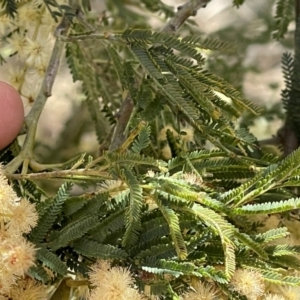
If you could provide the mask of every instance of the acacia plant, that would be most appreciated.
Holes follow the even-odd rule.
[[[274,22],[276,38],[283,38],[296,10],[295,57],[286,53],[283,57],[285,78],[287,86],[282,95],[288,118],[275,140],[283,143],[284,157],[262,152],[258,141],[239,120],[245,113],[258,115],[261,111],[229,82],[207,70],[205,56],[210,52],[226,53],[234,51],[234,43],[202,36],[191,17],[204,10],[211,0],[189,0],[180,7],[169,6],[158,0],[105,1],[105,11],[94,13],[88,0],[2,0],[0,32],[2,47],[1,54],[2,70],[7,70],[8,83],[14,86],[23,98],[25,108],[29,111],[20,134],[25,136],[21,144],[16,140],[0,152],[0,299],[288,299],[296,299],[300,280],[297,271],[300,266],[297,256],[300,246],[289,244],[284,238],[290,235],[284,221],[291,216],[288,212],[300,208],[298,193],[300,169],[298,94],[299,90],[300,33],[298,0],[277,0]],[[39,118],[48,99],[61,61],[66,61],[74,81],[80,82],[84,100],[81,107],[75,106],[59,140],[41,155],[36,138]],[[84,123],[93,124],[99,146],[94,153],[79,153],[77,146],[86,129]],[[283,219],[264,230],[253,216],[279,216]],[[239,7],[245,0],[234,0],[232,5]],[[53,196],[57,181],[61,185]]]

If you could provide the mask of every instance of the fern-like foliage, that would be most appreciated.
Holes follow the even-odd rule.
[[[132,146],[132,151],[135,153],[140,153],[142,150],[143,149],[149,146],[150,142],[150,136],[151,130],[149,126],[143,126],[141,130],[138,137],[134,142]]]
[[[293,66],[294,61],[292,55],[289,53],[284,53],[282,57],[282,68],[285,84],[285,88],[282,92],[281,97],[282,95],[282,101],[285,108],[287,109],[289,101],[290,95],[292,88],[292,83],[294,64]]]
[[[14,18],[17,13],[17,5],[16,0],[3,0],[1,6],[2,9],[3,7],[5,12],[9,17]]]
[[[131,246],[137,242],[138,236],[141,229],[141,212],[143,201],[142,190],[137,180],[133,174],[128,170],[124,170],[124,178],[130,190],[130,194],[129,205],[126,212],[125,216],[126,224],[125,222],[126,227],[126,231],[122,242],[125,247]]]
[[[282,0],[278,0],[276,4],[276,14],[275,18],[276,24],[276,30],[274,33],[274,37],[277,39],[283,38],[283,37],[287,31],[289,23],[294,19],[294,5],[295,5],[293,0],[286,0],[288,1]]]
[[[90,64],[86,56],[84,51],[79,44],[75,43],[76,44],[68,44],[66,48],[66,54],[68,63],[73,76],[74,81],[79,80],[83,82],[83,91],[86,96],[86,103],[91,117],[94,122],[97,136],[99,143],[103,140],[105,134],[105,130],[107,126],[105,122],[103,122],[103,116],[98,98],[102,97],[105,103],[107,104],[111,102],[111,98],[107,89],[102,79],[98,76],[97,71]],[[84,65],[84,59],[87,62]],[[108,109],[108,106],[105,107]]]
[[[52,271],[62,275],[66,275],[67,273],[67,266],[52,252],[51,252],[45,248],[42,248],[38,249],[36,257],[39,260],[44,263],[42,264],[44,265],[51,269]]]
[[[64,14],[70,21],[70,32],[66,45],[66,59],[74,81],[79,81],[84,100],[82,104],[88,115],[85,121],[93,124],[100,150],[95,149],[93,156],[80,154],[64,163],[36,174],[34,169],[50,165],[34,164],[31,156],[28,167],[25,163],[20,173],[10,174],[17,195],[35,204],[39,217],[37,224],[26,237],[37,247],[35,266],[26,271],[28,275],[47,284],[58,285],[59,280],[65,281],[69,275],[87,278],[91,265],[98,259],[109,260],[112,266],[128,268],[133,275],[134,285],[154,298],[178,299],[197,282],[214,284],[224,299],[243,299],[228,286],[237,268],[257,270],[267,282],[284,285],[296,286],[300,284],[300,279],[290,271],[300,269],[299,246],[278,242],[289,235],[288,228],[280,226],[266,230],[253,216],[279,215],[284,225],[287,213],[300,209],[300,201],[297,193],[300,177],[300,149],[283,158],[263,153],[256,138],[237,121],[245,113],[257,115],[261,110],[244,97],[238,88],[206,69],[206,58],[214,51],[233,53],[235,47],[230,43],[209,37],[204,38],[191,27],[182,34],[151,30],[146,22],[145,10],[160,14],[160,18],[177,16],[176,10],[159,0],[123,1],[106,1],[107,10],[99,17],[89,13],[90,1],[71,1],[70,5],[60,5],[54,0],[44,0],[45,8],[57,22]],[[282,60],[286,88],[282,93],[284,108],[289,111],[288,124],[295,128],[299,127],[299,64],[297,55],[284,54]],[[276,38],[280,38],[285,34],[292,15],[292,0],[276,0]],[[67,180],[72,183],[63,183],[54,197],[50,197],[35,183],[27,178]],[[18,146],[1,151],[0,160],[5,164],[12,159],[11,155],[25,155]],[[2,3],[5,14],[15,17],[20,1],[6,0]],[[116,142],[115,131],[122,129],[117,147],[109,147]],[[69,144],[64,138],[69,134],[67,122],[61,145]],[[232,0],[238,8],[245,0]],[[300,40],[300,26],[298,21],[296,36]],[[87,12],[88,27],[84,22],[83,12]],[[76,188],[70,189],[75,182]]]
[[[61,18],[64,14],[69,20],[72,20],[76,15],[75,13],[70,6],[66,5],[62,5],[58,4],[56,0],[43,0],[43,1],[45,5],[52,17],[57,23],[59,19],[60,16]]]
[[[69,191],[71,187],[71,184],[67,183],[63,185],[62,185],[57,194],[53,200],[49,200],[52,202],[45,210],[40,212],[39,216],[39,220],[37,225],[31,232],[30,236],[30,240],[31,240],[36,243],[41,243],[46,237],[46,235],[53,225],[58,216],[61,212],[63,205],[67,199],[69,195]]]

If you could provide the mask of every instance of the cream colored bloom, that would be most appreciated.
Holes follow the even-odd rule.
[[[10,288],[16,281],[16,276],[10,272],[8,272],[2,265],[0,261],[0,295],[9,293]]]
[[[15,27],[15,25],[13,21],[9,16],[5,15],[4,15],[0,17],[0,36],[2,36],[6,34],[10,31]]]
[[[200,281],[198,281],[193,287],[195,291],[192,291],[187,293],[183,295],[183,299],[186,300],[213,300],[218,299],[219,292],[214,286],[207,283],[204,283]]]
[[[8,183],[6,178],[2,173],[2,168],[0,164],[0,220],[6,221],[8,216],[11,212],[11,208],[15,199],[18,198],[16,194]],[[0,227],[1,229],[1,225],[0,223]]]
[[[23,65],[18,65],[14,64],[13,66],[9,66],[8,69],[8,79],[11,85],[17,90],[19,90],[22,85],[24,81],[24,70],[27,68]]]
[[[18,10],[18,20],[20,24],[26,24],[27,27],[33,26],[38,22],[41,17],[42,13],[42,10],[46,8],[45,7],[43,3],[38,3],[43,1],[30,1],[24,5],[21,6]]]
[[[16,284],[11,287],[9,295],[11,299],[15,300],[19,299],[28,300],[47,300],[47,291],[45,286],[38,282],[34,280],[29,278],[19,280]]]
[[[109,263],[105,261],[99,260],[93,265],[89,274],[90,280],[92,284],[95,288],[91,293],[88,299],[91,300],[129,300],[139,300],[143,299],[143,296],[139,294],[137,290],[133,288],[134,280],[129,270],[125,268],[117,267],[110,267]]]
[[[3,175],[2,167],[0,163],[0,201],[2,201],[4,199],[9,199],[9,201],[13,201],[16,197],[17,198],[16,194],[13,190],[8,184],[7,178]]]
[[[36,250],[33,244],[32,244],[26,240],[21,236],[16,236],[16,237],[2,241],[0,247],[0,264],[7,272],[15,275],[22,276],[30,267],[34,265],[35,260],[35,256]]]
[[[25,61],[28,66],[30,66],[34,67],[38,69],[43,67],[48,64],[49,59],[50,55],[49,48],[49,41],[45,39],[43,39],[33,40],[28,37],[26,37],[26,45],[23,50],[22,54],[24,55]]]
[[[27,44],[27,39],[26,41],[25,33],[22,31],[18,32],[14,32],[10,37],[8,40],[8,45],[9,43],[11,53],[13,54],[17,52],[18,54],[22,54],[22,52]]]
[[[261,296],[264,294],[265,288],[264,280],[262,274],[257,271],[246,269],[238,269],[234,274],[234,275],[231,280],[230,285],[232,289],[236,291],[242,295],[246,296],[248,300],[257,300]]]
[[[12,212],[12,216],[7,224],[6,228],[7,227],[9,232],[13,232],[14,234],[19,233],[29,233],[32,227],[33,228],[37,224],[38,216],[38,215],[36,211],[35,205],[24,199],[21,199],[20,201],[13,206],[12,206],[11,210]]]
[[[282,287],[280,286],[279,288],[281,292],[280,294],[282,295],[285,300],[299,300],[300,298],[300,287],[296,287],[290,286]]]

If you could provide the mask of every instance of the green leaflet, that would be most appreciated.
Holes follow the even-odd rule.
[[[293,88],[293,84],[292,80],[294,75],[294,59],[291,53],[284,52],[282,56],[282,71],[285,83],[285,88],[281,93],[281,100],[286,111],[292,111],[289,109],[291,102],[292,92]],[[289,122],[293,122],[293,118],[292,115],[288,114],[286,116],[289,121]]]
[[[216,231],[218,234],[220,236],[224,252],[225,262],[225,273],[228,280],[232,276],[235,270],[235,256],[234,249],[235,247],[232,241],[232,239],[235,233],[234,227],[219,215],[212,210],[203,207],[195,204],[193,208],[180,209],[196,216],[206,224],[212,230]]]
[[[98,217],[96,216],[90,216],[86,215],[81,218],[77,219],[76,219],[72,222],[71,222],[60,231],[56,232],[55,231],[55,236],[50,241],[49,247],[53,249],[53,251],[66,246],[71,242],[76,240],[82,237],[91,229],[92,229],[97,226]]]
[[[17,7],[16,0],[3,0],[1,7],[2,8],[4,8],[5,14],[6,14],[10,17],[14,18],[16,16],[17,12]]]
[[[50,251],[45,248],[42,247],[38,249],[36,254],[36,258],[40,260],[43,264],[44,265],[50,268],[52,271],[62,275],[66,275],[68,270],[67,271],[67,266],[61,261],[57,255]]]
[[[271,245],[273,246],[269,246],[265,247],[265,251],[269,253],[274,256],[294,255],[295,255],[299,254],[300,250],[300,246],[298,245]]]
[[[45,283],[49,281],[50,280],[50,276],[49,275],[46,271],[44,267],[39,263],[36,263],[35,265],[28,269],[27,274],[33,278],[34,278]]]
[[[169,225],[170,233],[173,242],[178,256],[181,259],[185,259],[187,256],[187,251],[185,243],[181,230],[178,217],[175,212],[171,209],[163,205],[158,196],[155,196],[155,201],[157,204],[164,217]]]
[[[107,87],[95,69],[90,65],[89,61],[81,47],[82,46],[78,43],[67,44],[66,58],[73,77],[74,82],[78,80],[82,81],[82,90],[86,97],[86,104],[88,108],[89,112],[94,123],[98,140],[100,142],[102,141],[106,126],[105,122],[103,120],[103,116],[98,99],[100,97],[104,98],[105,103],[109,103],[111,100]]]
[[[149,126],[143,126],[139,134],[137,139],[133,142],[131,149],[134,153],[140,153],[142,150],[143,149],[149,146],[150,142],[150,136],[151,130]]]
[[[66,183],[61,186],[52,202],[51,206],[48,206],[46,210],[43,214],[43,217],[38,220],[38,223],[36,227],[31,231],[30,236],[30,240],[36,243],[41,243],[45,238],[47,233],[51,228],[52,226],[62,209],[63,205],[69,196],[69,191],[72,185],[70,183]]]
[[[158,267],[152,267],[142,266],[142,269],[150,273],[157,274],[169,274],[174,276],[177,277],[181,275],[186,275],[193,274],[193,273],[196,268],[196,267],[193,263],[183,262],[169,261],[162,259],[160,261],[159,259]]]
[[[189,153],[185,153],[183,157],[179,157],[173,158],[172,159],[168,161],[168,166],[169,170],[171,170],[180,166],[182,166],[186,164],[185,158],[189,158],[189,161],[194,162],[217,157],[222,157],[226,155],[225,152],[218,150],[202,150],[198,151],[194,151]]]
[[[85,238],[82,238],[74,243],[73,247],[75,252],[76,252],[85,256],[90,257],[105,259],[121,259],[126,257],[127,253],[123,250],[111,245],[97,243],[97,242],[89,240]]]
[[[268,255],[266,251],[262,248],[260,243],[255,242],[250,236],[244,233],[240,233],[236,232],[235,234],[236,236],[241,242],[252,250],[262,258],[264,259],[268,259]]]
[[[300,198],[296,198],[294,199],[284,200],[277,202],[272,202],[257,204],[250,204],[237,208],[233,210],[233,213],[239,215],[263,214],[269,214],[282,212],[289,211],[295,209],[300,208]]]
[[[124,70],[123,62],[116,50],[112,45],[110,45],[107,47],[107,51],[114,65],[115,69],[115,70],[122,85],[123,90],[124,89],[128,89],[127,82],[125,77]]]
[[[167,165],[164,161],[155,159],[151,157],[149,157],[135,153],[132,153],[128,152],[123,154],[112,152],[108,153],[107,154],[107,158],[109,159],[111,164],[118,164],[118,165],[127,167],[140,164],[141,165],[149,165],[155,167],[162,168]]]
[[[111,214],[99,222],[96,227],[89,231],[89,233],[92,239],[96,241],[101,243],[105,240],[107,236],[116,232],[125,226],[125,219],[124,217],[125,213],[125,209],[121,209],[121,210],[115,212]]]
[[[261,272],[264,278],[264,280],[268,281],[268,282],[280,285],[297,286],[299,286],[300,282],[300,279],[297,277],[289,276],[285,276],[281,274],[274,271],[267,271],[261,270]]]
[[[79,210],[86,204],[87,200],[88,199],[84,196],[77,196],[79,197],[74,197],[70,198],[65,202],[64,207],[64,211],[67,217],[73,214]]]
[[[43,196],[46,196],[45,192],[41,189],[33,182],[28,180],[24,180],[23,182],[22,180],[22,186],[24,190],[24,196],[28,199],[30,199],[35,202],[38,203],[40,202]]]
[[[127,248],[133,245],[137,242],[140,230],[141,230],[141,209],[143,204],[143,200],[142,189],[139,184],[136,178],[130,171],[125,169],[123,172],[123,178],[127,184],[130,190],[129,204],[126,211],[125,216],[125,223],[126,229],[122,243]]]
[[[277,239],[284,238],[288,236],[289,234],[288,229],[285,227],[279,227],[281,228],[277,228],[269,230],[267,232],[259,234],[256,235],[254,239],[255,240],[260,243],[260,244],[265,245]]]
[[[294,18],[294,5],[295,5],[293,0],[277,0],[276,7],[276,14],[275,18],[276,22],[276,30],[273,35],[275,39],[279,39],[283,38],[288,29],[288,26],[290,23]]]

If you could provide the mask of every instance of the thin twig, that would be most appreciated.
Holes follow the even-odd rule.
[[[39,118],[49,96],[51,96],[52,87],[57,73],[60,61],[64,48],[65,43],[57,38],[54,45],[52,53],[46,72],[42,85],[36,99],[30,112],[26,118],[25,122],[27,129],[27,133],[25,141],[23,146],[18,156],[13,159],[10,163],[5,166],[5,173],[14,173],[20,166],[25,160],[31,160],[33,157],[33,151],[37,126]],[[64,17],[60,24],[59,24],[55,32],[59,35],[67,31],[70,25],[68,20]]]
[[[90,39],[97,40],[95,39],[114,41],[112,42],[117,42],[121,43],[126,44],[126,41],[120,36],[122,35],[111,33],[94,33],[91,31],[92,32],[88,32],[79,34],[75,34],[65,35],[61,34],[59,37],[60,40],[66,42],[70,42],[86,40]]]
[[[120,108],[116,116],[117,118],[117,123],[114,132],[111,144],[109,148],[112,151],[118,148],[125,140],[126,139],[125,130],[130,119],[132,112],[134,108],[134,104],[132,99],[129,94],[122,103]]]
[[[168,23],[163,27],[162,32],[169,33],[173,33],[177,31],[184,23],[190,16],[195,16],[198,10],[203,7],[207,5],[211,0],[191,0],[187,2],[182,6],[180,6],[178,11],[174,16],[174,17],[170,19]]]
[[[126,139],[125,132],[126,129],[134,108],[133,101],[129,94],[124,100],[121,105],[121,106],[117,115],[117,122],[114,133],[113,138],[109,150],[115,150],[121,146]],[[180,8],[174,16],[174,17],[169,20],[166,25],[162,28],[161,32],[172,33],[177,31],[190,16],[195,16],[196,12],[201,8],[205,6],[205,5],[212,0],[190,0],[180,7]]]
[[[72,179],[77,180],[75,179],[86,180],[109,180],[114,179],[106,172],[101,172],[98,170],[94,170],[79,169],[75,170],[67,170],[55,171],[38,173],[22,174],[8,174],[7,177],[11,179],[21,180],[24,179],[36,180],[39,179],[39,180],[46,179]]]

